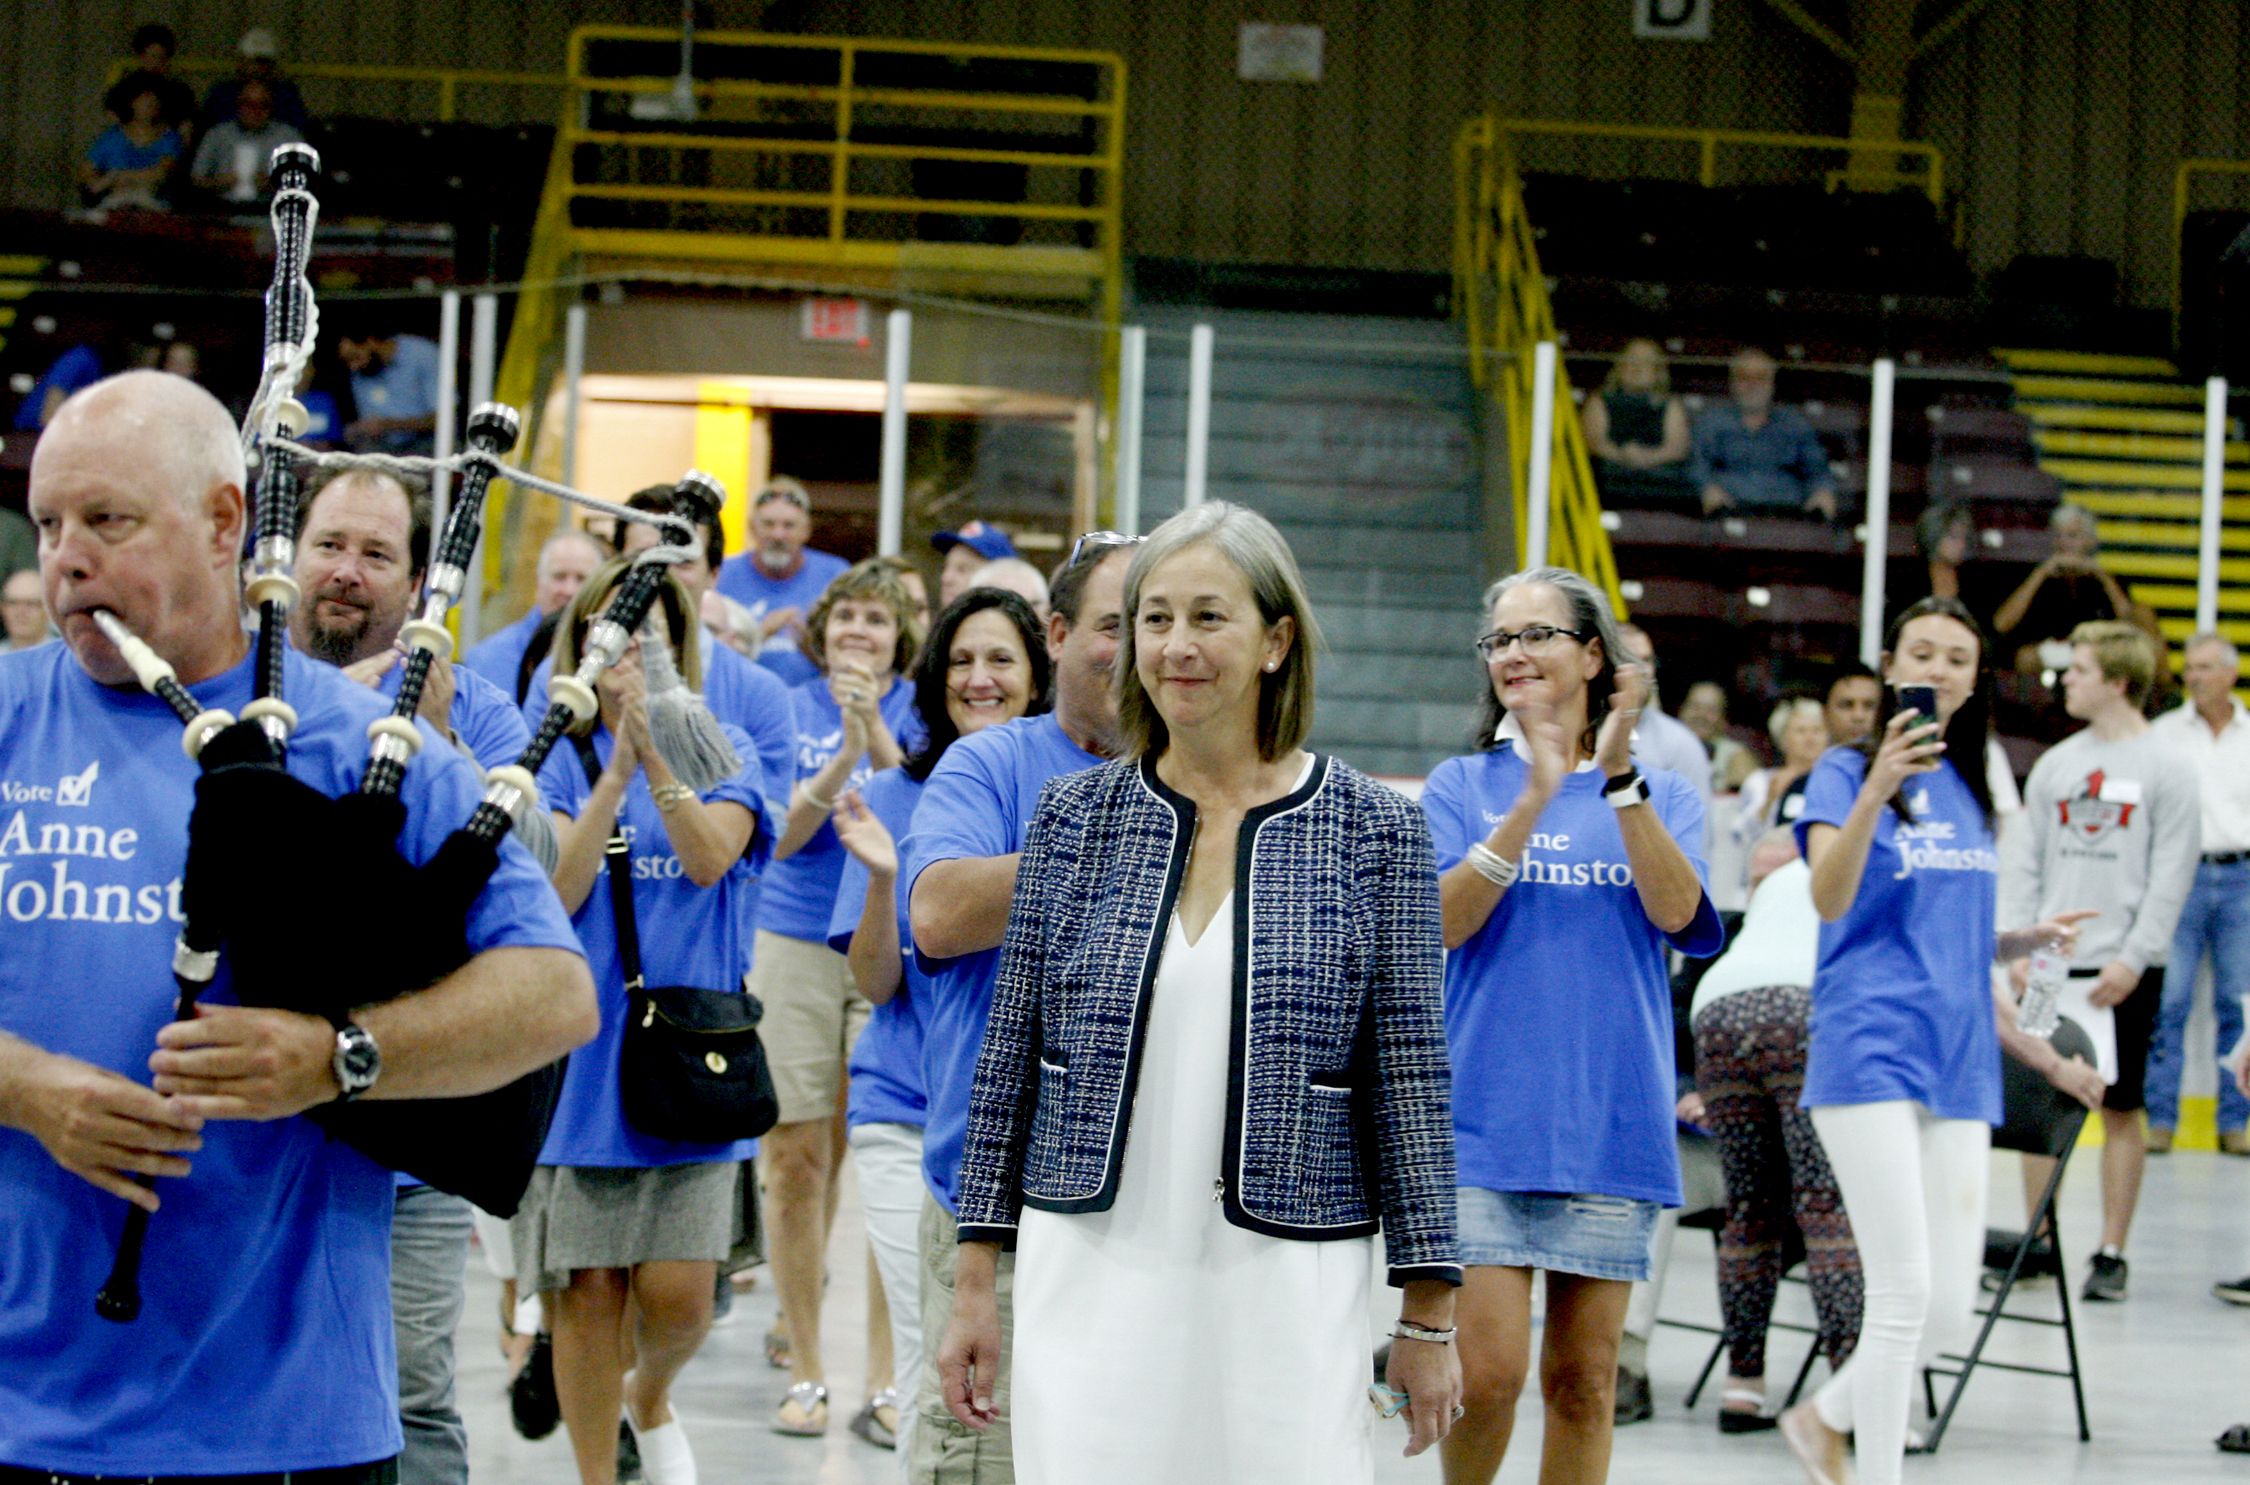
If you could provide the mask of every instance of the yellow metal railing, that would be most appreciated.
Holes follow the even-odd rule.
[[[465,87],[567,89],[571,80],[563,74],[519,72],[502,70],[291,62],[284,74],[291,79],[430,86],[436,88],[436,122],[454,122],[457,116],[459,90]],[[239,64],[234,58],[178,57],[172,62],[175,75],[215,77],[232,74]],[[109,82],[114,84],[135,66],[131,59],[120,59],[110,69]]]
[[[1559,136],[1586,139],[1634,140],[1691,144],[1697,148],[1697,181],[1708,188],[1719,184],[1719,157],[1721,150],[1770,149],[1800,153],[1889,156],[1894,163],[1893,180],[1920,189],[1934,206],[1943,207],[1945,180],[1943,152],[1935,146],[1920,141],[1864,139],[1783,132],[1515,118],[1488,115],[1474,123],[1488,130],[1493,138]],[[1824,171],[1823,180],[1832,189],[1853,179],[1851,170]],[[1921,162],[1919,171],[1908,168],[1914,162]]]
[[[2172,253],[2171,312],[2174,347],[2179,344],[2184,308],[2184,227],[2189,212],[2193,181],[2196,176],[2250,176],[2250,161],[2209,158],[2187,158],[2181,160],[2175,169],[2171,241]]]
[[[1523,562],[1529,510],[1534,345],[1558,338],[1553,313],[1522,196],[1520,176],[1508,141],[1490,117],[1470,121],[1456,138],[1455,155],[1456,190],[1455,297],[1470,338],[1472,376],[1478,388],[1488,388],[1506,421],[1511,463],[1517,562]],[[1615,559],[1605,527],[1581,422],[1559,359],[1556,372],[1550,495],[1549,560],[1582,574],[1605,591],[1620,617],[1625,611]]]

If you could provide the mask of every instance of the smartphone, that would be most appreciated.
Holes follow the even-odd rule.
[[[1936,687],[1926,684],[1901,684],[1896,687],[1899,711],[1913,710],[1917,715],[1918,719],[1914,726],[1938,720],[1938,709]]]

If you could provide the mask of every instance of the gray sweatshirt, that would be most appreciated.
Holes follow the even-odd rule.
[[[2083,922],[2073,967],[2087,971],[2117,960],[2137,971],[2164,964],[2177,921],[2196,872],[2200,850],[2200,804],[2195,766],[2153,730],[2118,742],[2102,742],[2087,728],[2051,748],[2036,764],[2025,787],[2025,814],[2004,840],[1998,923],[2004,930],[2021,928],[2060,911],[2094,909],[2101,915]]]

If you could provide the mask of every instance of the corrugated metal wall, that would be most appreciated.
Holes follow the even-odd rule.
[[[718,25],[1106,48],[1125,55],[1132,73],[1128,248],[1147,255],[1395,269],[1444,269],[1450,232],[1449,141],[1462,118],[1488,104],[1518,115],[1841,132],[1851,86],[1844,67],[1756,0],[1719,0],[1710,43],[1636,42],[1624,0],[1266,0],[1249,10],[1185,0],[724,0],[711,8]],[[2250,153],[2250,23],[2241,0],[1998,0],[1916,71],[1909,130],[1944,147],[1976,266],[1989,271],[2020,251],[2085,253],[2120,261],[2135,299],[2159,303],[2168,288],[2170,177],[2179,155]],[[244,25],[269,24],[300,59],[558,69],[570,26],[595,19],[668,23],[679,13],[671,0],[542,0],[506,7],[470,0],[337,0],[317,8],[212,0],[175,19],[189,52],[226,53]],[[99,85],[133,24],[157,9],[129,0],[0,0],[0,199],[50,206],[64,200],[71,166],[98,126]],[[1326,28],[1326,78],[1315,87],[1237,81],[1236,28],[1241,19],[1316,24]],[[1599,172],[1669,174],[1693,168],[1684,146],[1541,144],[1526,163]],[[429,109],[429,95],[380,86],[348,95],[313,85],[315,107],[408,114]],[[545,102],[471,89],[464,117],[548,117]],[[1740,178],[1778,170],[1779,158],[1737,157],[1727,167]]]

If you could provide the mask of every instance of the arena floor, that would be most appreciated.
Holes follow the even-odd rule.
[[[2205,1153],[2152,1159],[2134,1243],[2131,1298],[2125,1304],[2078,1307],[2093,1443],[2075,1442],[2067,1383],[1981,1370],[1935,1459],[1910,1459],[1907,1478],[1934,1485],[2141,1485],[2250,1480],[2250,1458],[2219,1454],[2211,1441],[2227,1424],[2250,1420],[2250,1313],[2212,1300],[2208,1285],[2250,1269],[2250,1163]],[[706,1481],[793,1485],[875,1485],[897,1479],[895,1457],[853,1438],[843,1425],[860,1403],[858,1320],[864,1287],[856,1194],[848,1189],[839,1218],[829,1330],[835,1420],[825,1440],[779,1438],[766,1427],[787,1380],[763,1361],[760,1340],[773,1311],[769,1284],[747,1295],[683,1377],[678,1400]],[[1802,1478],[1776,1435],[1720,1436],[1709,1391],[1692,1414],[1680,1405],[1710,1342],[1702,1335],[1661,1327],[1651,1348],[1658,1417],[1619,1432],[1611,1481],[1790,1485]],[[493,1336],[498,1286],[474,1258],[461,1346],[462,1408],[469,1425],[473,1476],[485,1485],[549,1485],[574,1478],[562,1432],[533,1445],[510,1428]],[[1710,1244],[1683,1233],[1664,1306],[1670,1317],[1716,1323]],[[2077,1266],[2097,1225],[2095,1163],[2087,1159],[2065,1189],[2065,1238]],[[2061,1358],[2060,1333],[2004,1325],[1994,1355],[2029,1361]],[[1535,1480],[1540,1408],[1529,1395],[1503,1483]],[[1387,1441],[1379,1454],[1380,1482],[1438,1481],[1435,1458],[1403,1461]],[[2013,1159],[1995,1162],[1996,1211],[2013,1214]],[[1777,1372],[1802,1358],[1802,1337],[1777,1336],[1773,1364]],[[1788,1286],[1783,1318],[1809,1314],[1801,1287]]]

